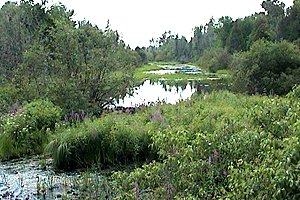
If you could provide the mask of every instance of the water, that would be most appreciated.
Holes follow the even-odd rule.
[[[23,200],[28,199],[36,199],[34,192],[36,191],[36,181],[38,174],[43,174],[38,168],[38,159],[27,160],[23,160],[15,160],[8,162],[1,162],[0,169],[0,199],[19,199]]]
[[[222,84],[220,78],[215,77],[213,78],[208,78],[204,81],[196,80],[162,80],[154,82],[147,80],[138,86],[134,88],[132,93],[128,94],[123,98],[115,102],[115,106],[120,107],[137,107],[143,105],[147,105],[152,104],[158,102],[162,102],[170,104],[175,104],[180,101],[189,99],[194,93],[201,92],[208,92],[215,89],[226,88],[226,85]],[[203,74],[208,75],[207,73],[195,66],[182,64],[183,65],[178,64],[176,65],[160,65],[161,69],[157,70],[151,70],[144,73],[160,75],[180,73],[187,74]]]
[[[56,173],[53,169],[51,163],[51,159],[44,160],[47,164],[46,163],[45,167],[41,167],[41,158],[39,156],[23,159],[19,159],[5,162],[1,162],[0,167],[0,199],[21,200],[27,200],[50,199],[58,199],[62,197],[62,195],[67,193],[71,196],[76,196],[75,190],[70,187],[72,181],[75,177],[79,176],[79,173],[65,174],[67,173]]]
[[[159,75],[170,74],[174,74],[178,72],[178,70],[171,70],[164,69],[160,70],[156,70],[144,72],[147,74],[155,74]]]
[[[194,66],[190,65],[164,65],[160,66],[163,69],[159,70],[154,70],[146,72],[144,73],[151,74],[161,75],[168,74],[182,73],[187,74],[206,74],[202,70]]]
[[[143,105],[147,105],[158,102],[162,102],[170,104],[175,104],[180,101],[190,99],[192,95],[196,93],[200,93],[209,92],[216,89],[220,89],[227,88],[227,85],[221,83],[217,80],[210,80],[209,83],[207,81],[205,82],[193,80],[188,81],[186,80],[178,81],[180,80],[174,81],[170,81],[164,80],[153,82],[149,80],[145,80],[142,84],[138,86],[133,89],[134,92],[125,96],[124,98],[116,102],[116,106],[127,107],[137,107]]]
[[[117,103],[117,106],[129,107],[133,107],[142,105],[146,105],[150,103],[157,102],[162,102],[174,104],[179,101],[181,100],[185,100],[191,97],[193,93],[194,93],[198,90],[189,84],[188,87],[178,87],[174,86],[166,85],[162,82],[151,82],[150,80],[146,80],[139,86],[135,88],[134,89],[134,93],[130,95],[129,94],[127,95]]]

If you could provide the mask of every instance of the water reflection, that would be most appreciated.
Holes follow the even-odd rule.
[[[189,81],[185,80],[179,81],[181,80],[172,81],[166,80],[154,81],[146,80],[140,85],[134,88],[133,93],[127,95],[116,104],[116,106],[131,107],[139,106],[157,102],[163,102],[173,104],[175,104],[181,100],[185,100],[190,98],[193,94],[198,92],[201,93],[209,92],[213,90],[227,88],[227,85],[216,81],[207,82],[192,80]]]

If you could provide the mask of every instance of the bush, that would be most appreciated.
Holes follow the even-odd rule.
[[[61,169],[70,170],[78,168],[83,168],[95,165],[98,167],[103,168],[112,167],[140,162],[153,159],[155,156],[155,152],[148,146],[151,144],[150,135],[151,131],[157,126],[153,124],[146,123],[146,118],[133,117],[129,117],[122,115],[109,115],[94,121],[87,121],[79,126],[60,130],[52,139],[52,140],[47,147],[47,151],[51,154],[56,168]]]
[[[235,95],[228,92],[219,92],[204,96],[197,97],[190,101],[181,103],[175,106],[164,106],[160,108],[170,128],[159,131],[152,135],[153,144],[158,150],[162,162],[152,162],[130,172],[117,172],[113,174],[113,187],[117,199],[182,199],[186,198],[193,199],[298,199],[300,193],[299,186],[299,179],[300,165],[299,161],[300,149],[299,141],[300,125],[299,116],[300,106],[299,102],[285,98],[271,98],[255,96],[247,96]]]
[[[218,71],[218,70],[227,69],[229,66],[232,60],[232,56],[226,49],[218,48],[214,48],[206,50],[205,50],[203,54],[198,61],[198,65],[199,65],[204,68],[209,70],[210,72],[214,73]]]
[[[298,46],[286,41],[275,43],[269,41],[259,40],[253,44],[249,51],[241,53],[236,56],[232,66],[235,72],[234,81],[233,85],[235,89],[241,92],[246,92],[250,94],[260,93],[275,94],[281,95],[286,94],[291,90],[293,86],[300,83],[300,50]]]
[[[286,96],[291,99],[296,99],[300,98],[300,85],[296,86],[294,86],[293,90]]]
[[[106,195],[114,199],[299,199],[300,191],[299,175],[300,171],[300,146],[299,142],[300,126],[300,103],[297,98],[298,86],[286,97],[249,96],[238,95],[225,91],[212,93],[208,95],[194,96],[191,100],[173,105],[162,105],[131,115],[110,114],[94,121],[88,121],[82,124],[58,132],[48,146],[57,167],[64,169],[71,169],[75,167],[86,167],[94,164],[102,168],[148,160],[153,160],[132,170],[114,172],[107,180],[88,177],[85,182],[76,181],[79,185],[80,197],[89,196],[93,198],[100,198]]]
[[[20,110],[16,113],[3,116],[2,120],[0,138],[0,143],[4,145],[0,145],[0,159],[8,159],[22,156],[23,155],[29,155],[43,152],[43,145],[47,142],[48,136],[50,130],[54,130],[55,124],[60,120],[61,114],[61,109],[48,101],[42,100],[38,100],[30,103],[26,105]]]
[[[31,123],[35,125],[33,128],[36,130],[46,130],[47,128],[54,129],[55,125],[60,119],[62,110],[58,107],[53,104],[52,102],[44,100],[36,100],[24,106],[24,111],[29,117],[31,121]]]
[[[230,191],[228,194],[228,198],[241,199],[299,199],[300,195],[299,185],[300,159],[299,133],[300,133],[299,119],[300,103],[292,100],[281,98],[270,98],[260,103],[252,109],[251,119],[253,120],[253,125],[256,129],[256,137],[258,141],[256,148],[257,154],[253,159],[249,160],[241,158],[237,165],[229,167],[229,185]],[[251,147],[247,146],[250,151]]]

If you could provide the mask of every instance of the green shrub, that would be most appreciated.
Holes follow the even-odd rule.
[[[300,195],[299,184],[299,174],[300,170],[299,165],[300,155],[299,132],[300,134],[299,123],[300,106],[299,101],[276,97],[278,98],[269,98],[261,102],[249,110],[250,118],[255,131],[255,137],[258,142],[255,147],[256,156],[249,160],[245,160],[245,156],[240,158],[239,162],[229,167],[229,185],[230,191],[227,196],[232,199],[298,199]],[[253,147],[247,145],[248,150],[253,152]]]
[[[233,87],[238,91],[251,94],[260,93],[275,94],[282,95],[286,94],[292,90],[293,86],[300,83],[300,51],[299,47],[287,41],[283,41],[275,43],[273,42],[263,40],[259,40],[253,44],[249,51],[241,53],[235,56],[235,60],[232,63],[232,67],[235,71]]]
[[[188,197],[190,199],[298,199],[300,193],[299,188],[300,184],[299,179],[300,165],[299,161],[300,149],[299,139],[300,127],[299,115],[300,107],[299,102],[285,98],[271,98],[256,96],[245,96],[237,95],[227,92],[215,92],[209,95],[195,97],[191,101],[179,103],[175,106],[163,105],[160,109],[169,128],[158,131],[152,135],[153,146],[157,149],[162,160],[161,162],[152,162],[130,172],[117,172],[113,174],[113,189],[116,193],[116,199],[131,199],[135,198],[146,199],[180,199]]]
[[[214,73],[218,71],[218,70],[227,69],[229,66],[232,60],[232,56],[226,49],[218,48],[213,48],[211,49],[205,50],[203,54],[199,59],[197,64],[204,68],[209,70],[209,71]]]
[[[20,110],[17,113],[3,116],[2,120],[0,136],[0,140],[2,145],[0,147],[0,159],[8,159],[25,155],[29,155],[43,152],[43,145],[47,142],[49,131],[54,129],[56,123],[59,122],[60,118],[61,109],[48,101],[42,100],[37,100],[26,105]]]
[[[228,92],[221,92],[219,93],[214,93],[208,96],[199,96],[190,101],[177,104],[176,106],[164,105],[160,108],[163,116],[165,116],[165,123],[168,123],[169,128],[158,131],[152,135],[153,145],[158,151],[162,162],[154,162],[137,169],[132,172],[118,172],[113,175],[117,197],[124,198],[131,198],[137,196],[133,191],[134,185],[138,185],[139,191],[144,191],[137,195],[142,199],[146,198],[153,199],[178,199],[189,196],[192,199],[217,199],[226,194],[226,187],[227,181],[226,177],[228,161],[225,157],[229,153],[234,154],[222,145],[231,140],[233,134],[239,130],[240,123],[236,122],[236,125],[230,125],[231,121],[243,113],[234,109],[237,107],[243,110],[245,105],[239,102],[246,101],[244,98],[238,97]],[[221,134],[227,130],[227,135]]]
[[[299,97],[300,99],[300,85],[296,86],[294,86],[293,90],[286,96],[291,99],[296,99],[296,101]]]
[[[39,130],[46,130],[47,128],[54,129],[56,123],[60,120],[62,111],[59,107],[55,106],[52,102],[44,100],[36,100],[24,106],[24,110],[25,114],[29,115],[30,119],[31,120],[34,125],[35,123],[34,129]]]
[[[77,182],[81,197],[100,198],[106,195],[114,199],[299,199],[300,191],[299,175],[300,171],[300,117],[300,104],[297,98],[297,88],[286,97],[247,96],[238,95],[225,91],[212,93],[208,95],[194,96],[191,100],[173,105],[160,105],[132,115],[110,114],[94,121],[89,121],[70,128],[65,127],[58,131],[48,146],[48,150],[52,155],[55,165],[61,169],[69,169],[94,165],[104,168],[148,160],[153,160],[141,166],[135,165],[135,169],[115,172],[107,179],[102,180],[92,176]]]
[[[101,168],[123,165],[149,160],[156,156],[154,151],[150,148],[151,140],[150,141],[151,130],[156,126],[153,124],[146,124],[146,117],[138,117],[122,115],[109,115],[94,121],[88,121],[76,127],[73,127],[61,130],[56,134],[48,145],[47,150],[51,155],[53,159],[55,167],[61,169],[70,170],[95,165]]]

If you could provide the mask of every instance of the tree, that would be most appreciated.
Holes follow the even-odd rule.
[[[43,5],[33,3],[33,1],[22,1],[19,5],[15,3],[6,3],[0,11],[0,30],[2,34],[0,36],[0,70],[3,75],[3,79],[8,88],[16,88],[19,95],[17,99],[21,102],[26,101],[31,101],[38,98],[46,98],[63,108],[65,112],[82,109],[89,111],[99,110],[112,103],[116,99],[126,95],[128,88],[131,84],[133,79],[133,68],[139,64],[138,60],[139,56],[136,52],[126,47],[124,41],[120,40],[118,32],[113,30],[108,25],[104,31],[102,31],[88,22],[84,21],[76,23],[72,19],[74,11],[69,11],[64,5],[60,4],[52,6],[46,9]]]
[[[273,40],[275,39],[274,32],[272,32],[269,22],[269,21],[266,15],[259,13],[261,14],[256,15],[256,18],[254,22],[252,31],[249,37],[250,37],[249,42],[251,44],[258,40],[263,39],[269,40]]]
[[[247,17],[243,19],[239,19],[234,22],[233,21],[233,26],[230,34],[227,40],[227,46],[230,53],[235,52],[244,51],[248,49],[250,45],[250,37],[249,37],[253,29],[254,19],[254,18],[252,15],[251,17]]]
[[[12,76],[12,72],[22,61],[22,52],[24,47],[24,43],[23,39],[24,37],[23,32],[24,28],[21,22],[21,14],[20,7],[15,3],[7,2],[0,11],[0,56],[1,62],[0,66],[1,66],[0,70],[2,76],[11,80]]]
[[[294,0],[294,3],[292,7],[287,10],[287,16],[283,19],[279,25],[279,30],[283,38],[288,40],[292,41],[296,40],[300,38],[300,14],[299,16],[300,10],[300,1],[298,0]]]
[[[203,39],[203,26],[198,26],[200,27],[195,27],[194,30],[194,34],[191,40],[192,52],[193,57],[198,57],[203,51],[202,41]]]
[[[221,46],[223,48],[225,48],[227,43],[227,41],[231,32],[233,25],[233,21],[231,17],[227,16],[223,17],[222,17],[218,20],[217,27],[216,31],[218,39],[220,40]]]
[[[13,70],[17,69],[19,64],[21,64],[23,60],[22,53],[29,47],[36,42],[40,42],[44,41],[48,31],[50,27],[51,21],[47,15],[45,9],[42,5],[38,4],[34,4],[32,0],[23,0],[19,5],[15,3],[8,2],[4,5],[0,11],[0,58],[1,62],[0,69],[2,75],[10,80],[12,77]]]
[[[278,0],[266,0],[262,2],[261,6],[265,9],[266,15],[268,21],[269,27],[269,31],[270,39],[273,40],[279,40],[281,36],[280,37],[279,27],[280,23],[283,19],[285,16],[285,4],[282,2]]]
[[[137,51],[137,55],[138,54],[140,58],[140,62],[142,63],[146,63],[147,61],[147,56],[145,47],[139,48],[141,47],[136,47],[135,50],[136,53]]]
[[[175,49],[176,55],[176,60],[182,63],[187,63],[190,58],[189,44],[188,43],[185,37],[183,35],[181,38],[176,40],[176,51]]]
[[[285,9],[285,5],[284,3],[279,1],[280,0],[264,0],[261,5],[265,10],[268,13],[266,14],[272,18],[280,18],[284,16]]]
[[[203,54],[199,59],[197,64],[203,68],[207,69],[211,72],[216,72],[219,70],[228,68],[230,64],[232,59],[232,55],[225,49],[221,48],[209,48],[211,49],[206,49]]]

